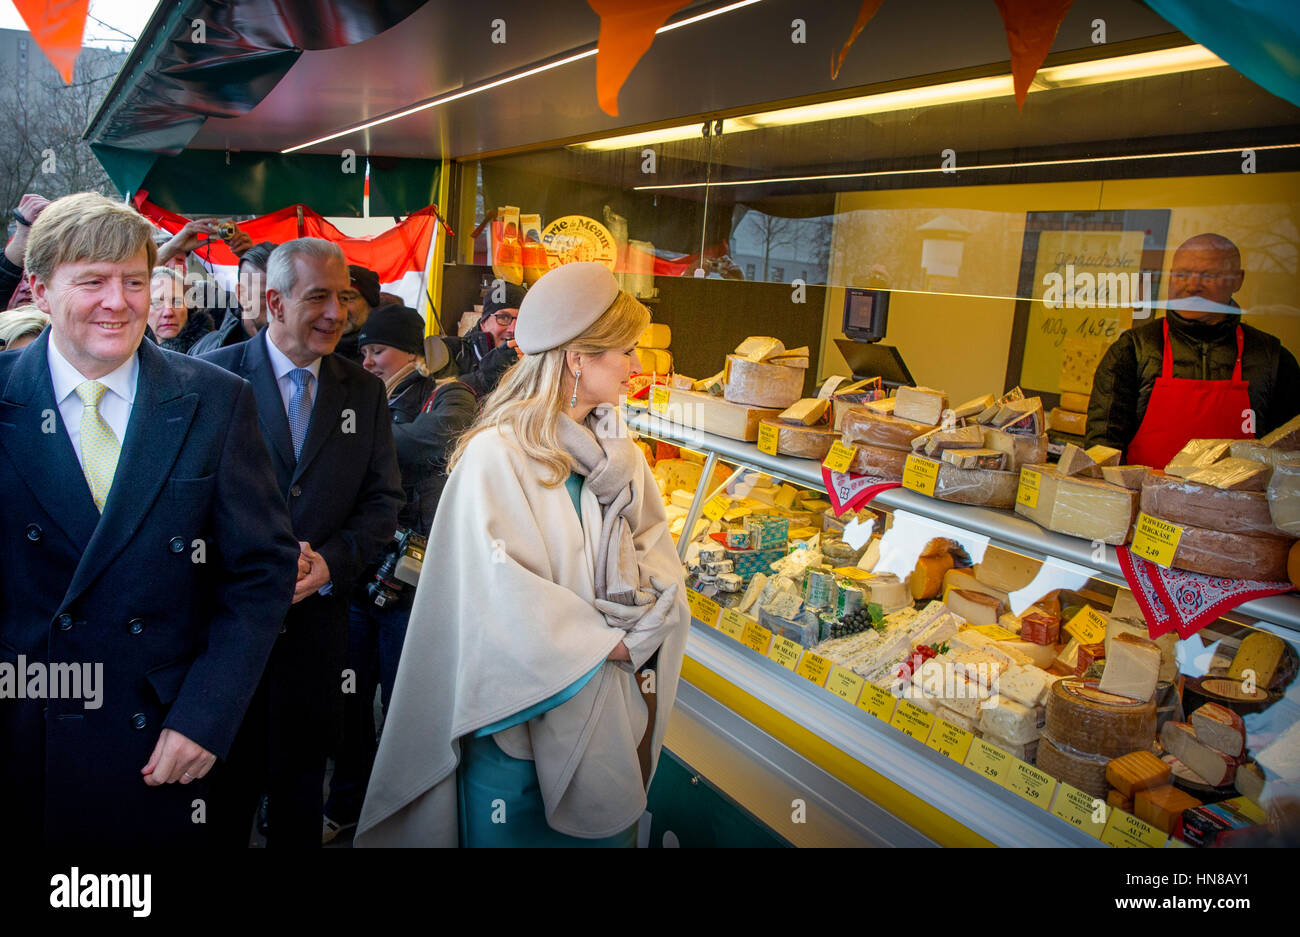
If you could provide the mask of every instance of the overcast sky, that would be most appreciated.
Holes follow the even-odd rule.
[[[83,45],[117,48],[130,44],[124,32],[133,39],[139,36],[157,4],[157,0],[91,0]],[[27,30],[26,25],[18,13],[11,0],[0,0],[0,28]]]

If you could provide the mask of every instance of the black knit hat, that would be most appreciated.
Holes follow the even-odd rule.
[[[425,322],[416,310],[400,305],[389,305],[373,310],[359,333],[357,345],[359,349],[369,344],[383,344],[411,354],[421,355],[425,353],[424,340]]]
[[[376,272],[360,265],[349,265],[349,273],[351,284],[358,290],[373,310],[380,305],[380,294],[381,290],[379,278]]]
[[[519,309],[525,295],[524,287],[508,282],[503,282],[504,289],[499,289],[498,284],[494,282],[488,289],[483,306],[483,317],[491,315],[502,309]]]

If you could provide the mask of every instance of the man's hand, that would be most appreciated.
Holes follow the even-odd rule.
[[[51,202],[40,195],[29,193],[23,195],[16,210],[28,221],[28,225],[19,224],[13,237],[6,246],[4,250],[5,257],[15,266],[20,268],[24,267],[25,249],[28,236],[30,232],[30,226]]]
[[[145,783],[151,786],[159,786],[176,782],[187,784],[196,779],[204,777],[215,763],[216,756],[175,730],[163,729],[148,763],[141,770]]]
[[[298,558],[298,564],[297,581],[300,581],[310,573],[311,569],[311,562],[301,551]]]
[[[197,249],[211,239],[219,239],[215,222],[204,220],[191,220],[158,250],[156,266],[164,266],[175,257]],[[201,241],[200,235],[204,236]]]
[[[526,357],[525,353],[520,350],[515,339],[511,339],[506,342],[507,346],[514,350],[519,358]]]
[[[305,576],[299,579],[295,587],[292,603],[294,604],[314,594],[331,580],[329,569],[323,556],[312,549],[308,542],[300,542],[300,562],[304,557],[309,564],[309,570]]]
[[[21,197],[17,211],[28,221],[29,225],[35,222],[44,209],[50,204],[49,200],[40,195],[28,193]]]
[[[630,652],[623,641],[620,641],[607,656],[607,660],[615,662],[631,662]]]
[[[240,228],[236,227],[235,232],[232,236],[226,243],[230,250],[238,257],[242,257],[243,254],[253,246],[252,238]]]

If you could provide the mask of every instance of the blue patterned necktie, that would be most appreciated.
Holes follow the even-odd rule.
[[[306,368],[296,368],[287,373],[295,387],[288,406],[288,418],[296,461],[300,457],[310,421],[313,399],[311,389],[312,373]]]

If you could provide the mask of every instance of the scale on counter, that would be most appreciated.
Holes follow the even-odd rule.
[[[879,376],[886,387],[910,386],[915,383],[897,348],[880,344],[886,333],[889,299],[889,291],[846,287],[842,329],[847,338],[835,340],[835,344],[851,369],[855,380],[859,380]]]

